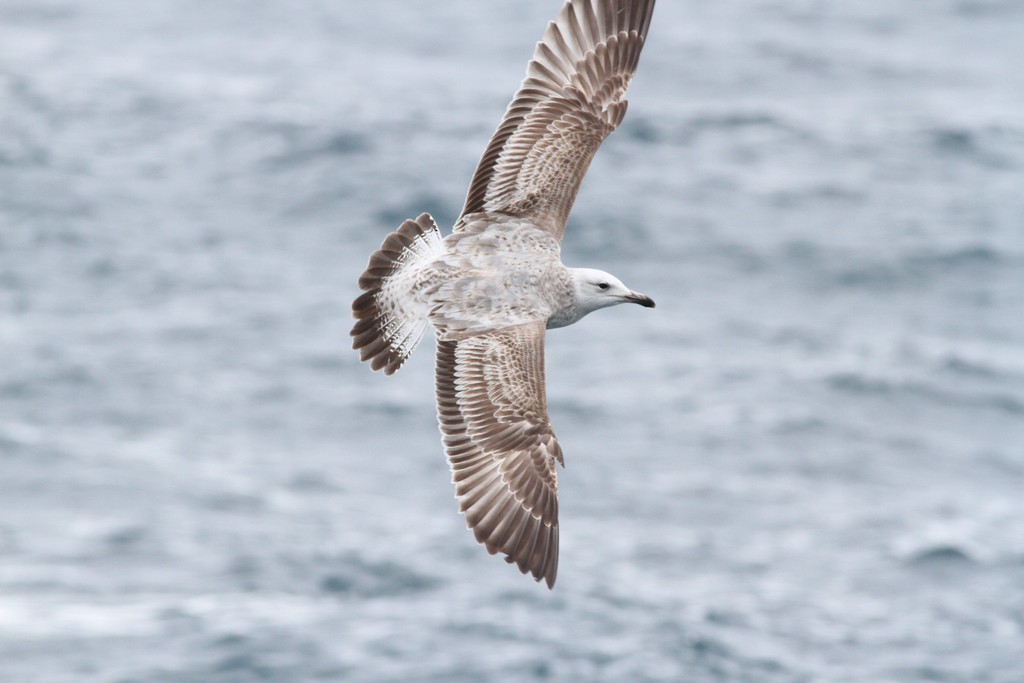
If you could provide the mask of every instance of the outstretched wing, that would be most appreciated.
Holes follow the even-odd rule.
[[[466,216],[479,212],[496,212],[529,218],[536,224],[551,230],[560,239],[581,182],[601,142],[622,122],[627,106],[624,96],[635,71],[653,11],[654,0],[568,0],[556,20],[550,23],[528,66],[527,75],[481,159],[469,189],[465,206],[454,230],[460,230]]]
[[[561,450],[548,420],[544,379],[544,322],[514,326],[456,340],[438,340],[436,378],[438,418],[460,508],[476,538],[491,553],[505,553],[507,562],[517,564],[520,570],[554,586],[558,557],[558,506],[555,461],[562,462]]]

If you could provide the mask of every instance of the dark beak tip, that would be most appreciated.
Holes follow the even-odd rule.
[[[636,303],[644,307],[649,308],[655,308],[656,306],[654,300],[647,296],[643,295],[636,294],[628,298],[631,302]]]

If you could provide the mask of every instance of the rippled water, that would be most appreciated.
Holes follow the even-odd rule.
[[[1024,78],[1024,6],[1001,0],[817,2],[660,2],[625,123],[598,154],[575,210],[563,253],[568,264],[603,267],[658,300],[658,309],[615,308],[548,336],[551,415],[564,447],[560,581],[552,593],[480,550],[457,514],[434,420],[430,341],[396,377],[373,376],[348,348],[349,304],[367,255],[401,220],[427,210],[450,226],[479,156],[557,2],[261,2],[0,0],[0,679],[6,682],[469,681],[1024,682]]]

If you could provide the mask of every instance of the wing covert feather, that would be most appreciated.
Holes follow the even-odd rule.
[[[515,95],[481,159],[469,188],[463,212],[454,229],[458,232],[469,215],[481,212],[500,213],[523,217],[547,229],[561,239],[567,219],[585,173],[602,141],[622,122],[627,106],[624,96],[634,74],[653,11],[654,0],[569,0],[555,20],[548,26],[529,63],[525,80]]]
[[[476,538],[491,553],[504,553],[507,561],[553,587],[557,572],[558,544],[558,514],[556,462],[562,462],[561,449],[548,421],[543,368],[544,323],[540,322],[515,326],[456,340],[438,340],[436,382],[438,417],[460,508]]]

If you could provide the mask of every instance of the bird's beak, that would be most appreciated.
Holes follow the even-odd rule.
[[[624,297],[625,301],[638,304],[644,307],[651,308],[655,308],[655,302],[648,296],[636,292],[632,292]]]

